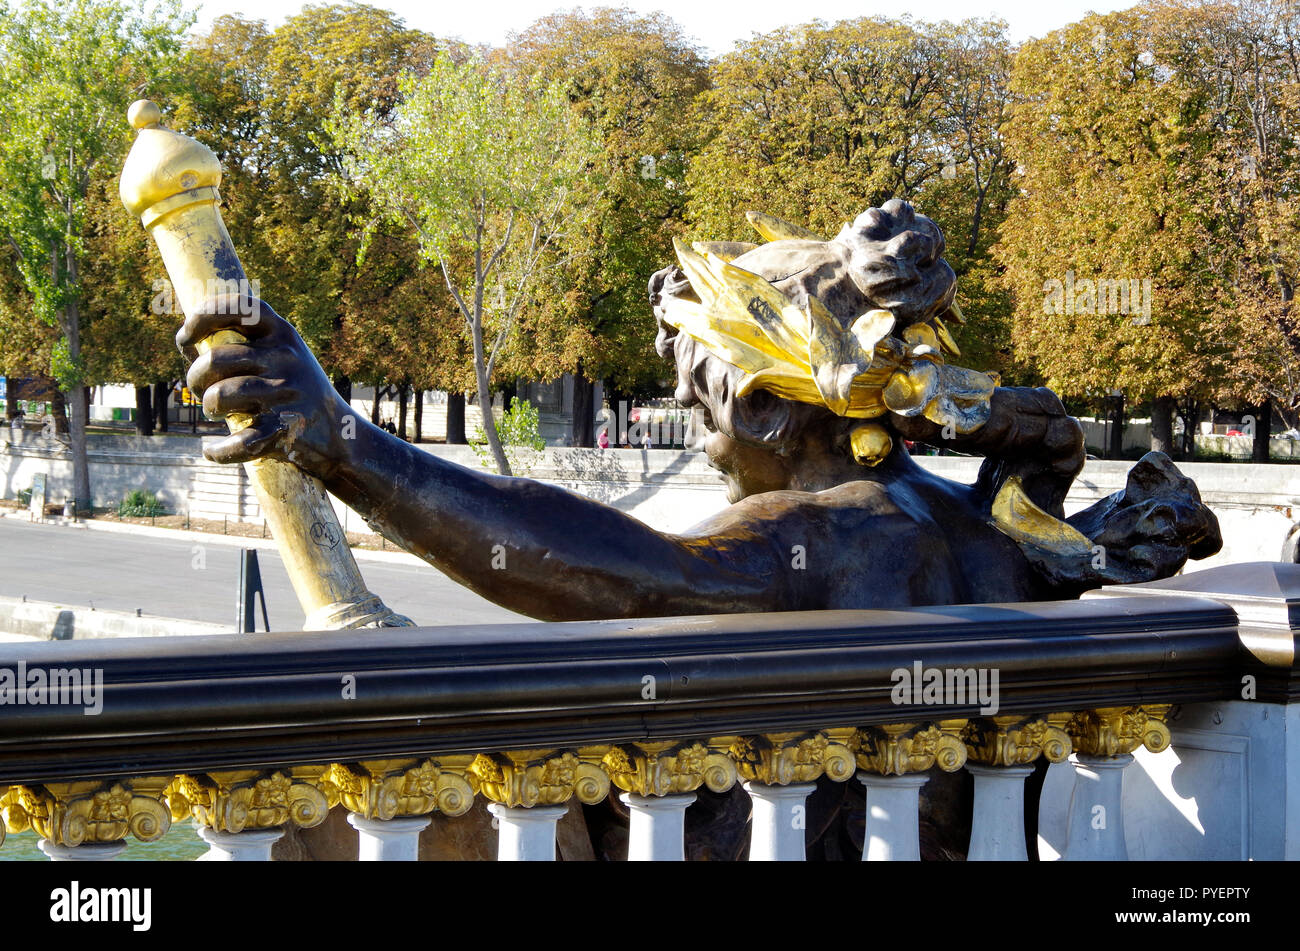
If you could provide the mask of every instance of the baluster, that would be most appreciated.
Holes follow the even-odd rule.
[[[1128,860],[1122,810],[1122,789],[1123,771],[1133,760],[1132,755],[1101,756],[1075,753],[1071,758],[1075,771],[1075,781],[1070,804],[1067,846],[1063,859],[1079,861],[1092,860],[1111,861]]]
[[[488,807],[490,813],[497,819],[498,831],[498,861],[554,861],[556,856],[556,824],[568,811],[567,805],[551,806],[513,807],[492,802]]]
[[[1070,803],[1067,840],[1062,860],[1127,860],[1127,854],[1122,807],[1123,773],[1133,760],[1132,751],[1143,745],[1154,754],[1163,751],[1170,744],[1170,733],[1163,721],[1170,704],[1099,708],[1075,714],[1066,726],[1076,751],[1071,758],[1075,771],[1075,780]]]
[[[1033,771],[1033,762],[1042,756],[1052,763],[1064,762],[1071,751],[1071,739],[1065,728],[1069,714],[1025,717],[1023,713],[972,719],[961,733],[968,753],[967,770],[974,776],[974,798],[971,835],[967,856],[968,861],[1026,861],[1028,857],[1024,826],[1024,781]]]
[[[272,847],[284,834],[282,826],[291,821],[300,828],[311,828],[323,822],[329,811],[327,796],[309,782],[300,782],[288,773],[278,770],[270,773],[254,770],[244,770],[193,775],[180,774],[164,790],[172,812],[177,815],[188,813],[195,819],[199,836],[209,845],[209,850],[198,861],[272,861]],[[318,779],[318,771],[313,771],[312,780]]]
[[[198,861],[271,861],[272,846],[285,834],[282,828],[250,829],[238,832],[228,832],[215,830],[205,826],[199,826],[198,834],[210,847],[208,852],[199,857]]]
[[[631,809],[628,861],[684,861],[684,825],[685,811],[698,797],[693,793],[658,796],[643,796],[632,793],[622,793],[619,798]]]
[[[872,726],[857,730],[850,742],[861,771],[856,775],[866,788],[866,822],[863,861],[919,861],[919,789],[929,780],[924,771],[936,766],[946,772],[956,771],[966,763],[967,749],[960,735],[968,722],[965,718],[924,723],[908,723]]]
[[[51,861],[107,861],[117,858],[126,847],[126,837],[130,835],[143,842],[152,842],[162,837],[172,825],[168,810],[159,800],[163,784],[156,779],[48,783],[33,787],[17,786],[0,791],[0,832],[5,825],[12,831],[33,830],[39,838],[38,847]]]
[[[1024,781],[1033,771],[1033,766],[985,766],[968,762],[966,769],[974,775],[974,797],[971,838],[967,861],[1028,861],[1024,828]]]
[[[804,804],[807,796],[815,790],[815,784],[772,785],[756,782],[746,782],[743,787],[752,799],[752,828],[749,861],[805,861],[805,841]]]
[[[866,788],[866,825],[863,861],[919,861],[919,788],[928,781],[927,775],[914,773],[897,776],[884,776],[867,772],[859,772],[857,777]]]
[[[420,833],[433,821],[429,815],[373,819],[357,813],[348,813],[347,822],[358,831],[359,850],[358,861],[418,861]]]
[[[116,858],[125,850],[126,841],[86,843],[75,846],[61,845],[43,838],[38,841],[38,848],[53,861],[108,861]]]

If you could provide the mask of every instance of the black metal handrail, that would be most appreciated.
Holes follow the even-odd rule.
[[[894,611],[832,611],[614,621],[189,637],[0,644],[0,668],[56,667],[103,670],[103,712],[87,717],[78,706],[0,705],[0,785],[301,765],[372,758],[417,757],[908,722],[979,716],[978,704],[901,706],[892,700],[893,671],[910,666],[997,669],[999,713],[1052,712],[1144,703],[1179,703],[1235,697],[1243,671],[1261,667],[1239,644],[1236,614],[1221,602],[1192,597],[1144,597],[1099,600],[922,608]],[[344,699],[351,677],[356,699]]]

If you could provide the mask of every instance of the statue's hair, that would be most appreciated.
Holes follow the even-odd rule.
[[[850,277],[872,305],[892,310],[898,329],[943,314],[953,302],[956,285],[955,273],[942,256],[946,246],[942,229],[928,217],[917,214],[910,203],[892,198],[878,208],[869,209],[843,228],[834,240],[850,249]],[[900,278],[910,282],[906,287],[897,287]],[[850,320],[858,315],[840,315]]]
[[[735,395],[745,372],[712,354],[705,346],[663,321],[660,301],[668,296],[699,300],[683,271],[676,265],[658,271],[649,282],[650,300],[658,321],[656,352],[677,364],[676,398],[684,406],[704,405],[709,411],[712,427],[743,443],[784,453],[792,450],[811,427],[823,428],[833,443],[846,443],[848,431],[862,421],[840,417],[821,406],[790,400],[759,388],[744,396]],[[872,305],[889,304],[899,327],[940,314],[950,306],[955,292],[955,274],[942,257],[945,244],[941,229],[931,220],[916,213],[909,203],[895,199],[861,214],[834,239],[850,251],[850,278]],[[851,321],[858,314],[840,314],[840,319]]]

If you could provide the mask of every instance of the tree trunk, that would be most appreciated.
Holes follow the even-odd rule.
[[[481,319],[481,314],[476,312],[472,328],[473,359],[476,373],[478,401],[482,416],[482,428],[491,454],[501,475],[510,476],[512,472],[500,440],[492,408],[492,396],[484,346]]]
[[[1189,396],[1183,414],[1184,425],[1182,458],[1188,461],[1195,461],[1195,439],[1199,413],[1196,401]]]
[[[413,397],[414,432],[412,442],[419,444],[422,440],[423,416],[423,403],[424,391],[420,389],[415,389]]]
[[[574,382],[571,429],[571,444],[576,447],[595,448],[594,399],[595,383],[585,377],[580,361],[573,376]]]
[[[154,432],[153,422],[152,387],[148,384],[135,387],[136,408],[135,417],[135,426],[137,434],[143,436],[152,436]]]
[[[169,418],[169,397],[172,391],[170,382],[154,383],[153,402],[153,408],[155,415],[155,424],[157,431],[164,433],[168,432]]]
[[[502,385],[500,391],[503,397],[502,402],[503,410],[510,410],[513,400],[518,396],[518,379],[514,379]]]
[[[65,436],[69,435],[69,421],[65,396],[62,390],[55,388],[51,400],[51,414],[54,418],[54,431],[56,435]]]
[[[1176,452],[1174,444],[1173,431],[1173,418],[1176,407],[1176,400],[1171,397],[1162,396],[1155,399],[1153,403],[1150,447],[1152,451],[1162,452],[1172,457]]]
[[[374,425],[378,426],[380,422],[380,403],[382,395],[380,384],[376,383],[373,386],[373,396],[370,420]]]
[[[465,413],[466,401],[464,392],[448,392],[447,404],[446,443],[450,445],[463,445],[467,443],[465,428]]]
[[[6,386],[6,417],[7,421],[11,421],[19,415],[19,406],[20,400],[16,399],[14,393],[14,378],[5,376]]]
[[[332,381],[335,388],[344,402],[350,403],[352,398],[352,383],[349,377],[345,374],[337,374]]]
[[[605,385],[605,391],[610,411],[613,417],[610,424],[610,443],[612,448],[622,447],[627,438],[627,431],[629,424],[629,417],[631,410],[630,400],[626,393],[615,388],[607,381]]]
[[[1266,463],[1270,461],[1270,443],[1272,423],[1271,402],[1265,401],[1258,409],[1255,420],[1252,450],[1252,462],[1259,463]]]
[[[89,476],[86,429],[88,420],[86,393],[86,386],[79,385],[72,388],[70,403],[69,428],[73,467],[74,503],[76,514],[91,514],[93,499]]]
[[[402,383],[398,388],[398,430],[397,434],[402,440],[407,441],[408,394],[408,389],[406,384]]]
[[[1123,433],[1125,413],[1123,395],[1116,397],[1111,397],[1112,410],[1111,415],[1110,442],[1107,455],[1108,459],[1121,459],[1123,455]]]

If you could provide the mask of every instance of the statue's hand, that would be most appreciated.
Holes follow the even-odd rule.
[[[186,378],[191,392],[201,397],[205,415],[215,419],[235,415],[252,420],[247,427],[205,448],[204,456],[217,463],[240,463],[267,456],[287,459],[313,475],[326,479],[347,457],[350,442],[345,438],[351,408],[341,399],[312,353],[292,326],[261,301],[210,300],[187,319],[175,338],[183,354],[192,362]],[[198,343],[223,330],[235,331],[246,339],[243,343],[220,343],[199,355]]]

